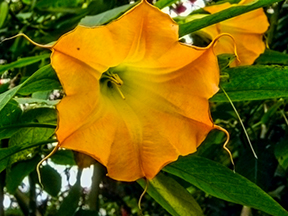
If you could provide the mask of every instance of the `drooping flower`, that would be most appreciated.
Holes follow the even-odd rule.
[[[253,64],[256,59],[260,54],[264,52],[265,48],[265,44],[263,40],[263,35],[268,30],[269,24],[266,16],[262,8],[238,16],[207,27],[201,30],[201,32],[204,32],[209,35],[211,39],[213,39],[222,33],[227,33],[231,35],[234,39],[236,44],[238,57],[240,61],[235,61],[231,64],[232,66],[239,65],[249,65]],[[234,47],[234,42],[228,37],[221,37],[215,47],[216,54],[229,53],[233,53]],[[224,3],[222,4],[205,7],[204,10],[212,14],[216,13],[225,9],[239,5],[243,5],[252,2],[252,0],[243,0],[237,4]],[[195,16],[194,18],[199,18],[199,14],[198,17]],[[193,19],[193,15],[190,19]]]
[[[171,162],[177,160],[178,156],[193,153],[205,138],[209,131],[215,128],[210,116],[208,99],[218,91],[219,74],[217,60],[213,51],[213,43],[204,49],[185,45],[178,42],[178,25],[167,15],[144,0],[116,20],[104,26],[90,27],[78,26],[72,31],[62,36],[52,48],[51,62],[62,84],[66,95],[57,106],[58,114],[58,127],[56,133],[59,142],[58,146],[82,152],[91,156],[107,167],[108,175],[116,180],[133,181],[143,177],[151,179],[159,172],[162,167]]]

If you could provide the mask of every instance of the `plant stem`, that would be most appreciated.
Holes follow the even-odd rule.
[[[101,163],[97,162],[94,164],[94,167],[92,179],[92,183],[91,190],[89,194],[88,203],[90,210],[97,211],[98,213],[99,209],[99,201],[98,197],[99,197],[100,188],[99,186],[105,174],[105,169]]]
[[[29,192],[29,215],[31,216],[35,216],[36,214],[37,207],[36,202],[36,189],[35,185],[36,187],[35,181],[33,177],[32,175],[31,177],[31,173],[28,177],[29,179],[29,189],[30,187]]]
[[[54,129],[58,126],[54,124],[42,123],[25,123],[23,124],[9,125],[5,126],[1,126],[0,129],[0,130],[7,129],[15,128],[30,127],[35,127],[50,128]]]
[[[5,178],[5,171],[2,171],[0,174],[0,216],[4,216],[4,207],[3,203],[4,199],[4,194]]]
[[[282,5],[280,1],[275,7],[273,7],[274,12],[273,13],[271,16],[270,23],[270,28],[269,28],[267,41],[269,46],[272,44],[275,36],[275,32],[277,31],[278,22],[280,11],[280,10],[282,7]]]

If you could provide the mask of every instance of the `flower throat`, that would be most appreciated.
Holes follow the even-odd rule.
[[[110,88],[111,88],[115,87],[122,98],[124,101],[125,99],[125,97],[121,90],[122,89],[120,89],[123,84],[123,82],[119,76],[119,75],[114,73],[109,70],[105,72],[102,75],[100,80],[102,80],[106,82],[107,82],[107,86]]]

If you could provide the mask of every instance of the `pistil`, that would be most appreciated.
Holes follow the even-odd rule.
[[[123,84],[123,82],[119,76],[118,74],[115,74],[108,70],[108,71],[103,74],[102,73],[102,78],[105,78],[109,80],[112,85],[113,83],[113,86],[115,86],[118,92],[121,96],[124,101],[125,99],[125,97],[120,88]]]

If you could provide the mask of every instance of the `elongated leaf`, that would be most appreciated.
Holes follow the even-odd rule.
[[[118,17],[129,9],[133,7],[136,4],[127,4],[129,5],[124,5],[107,11],[96,15],[94,16],[87,16],[82,19],[79,24],[81,25],[88,26],[97,26],[102,25]]]
[[[51,66],[52,65],[48,65],[43,67],[38,70],[29,78],[24,82],[21,88],[22,89],[19,89],[18,93],[23,95],[27,95],[37,91],[44,91],[49,90],[60,89],[62,88],[57,76],[54,70]]]
[[[13,165],[11,169],[6,175],[6,187],[7,191],[11,194],[13,194],[17,191],[16,190],[26,176],[35,170],[36,166],[41,159],[40,157],[35,157],[32,159],[28,160],[17,163],[14,167]]]
[[[2,1],[0,5],[0,28],[2,27],[5,21],[9,11],[9,7],[7,2],[6,1]]]
[[[22,98],[17,98],[13,99],[16,101],[20,104],[39,104],[43,105],[54,106],[59,103],[60,100],[51,100],[53,101],[48,100],[35,98],[24,97]]]
[[[275,146],[275,148],[274,152],[275,156],[277,159],[279,163],[279,165],[281,165],[286,171],[288,167],[288,150],[287,139],[287,135],[285,140],[285,138],[279,143]]]
[[[51,159],[54,163],[62,165],[72,165],[70,166],[76,165],[76,163],[74,159],[74,155],[72,151],[70,150],[58,150],[58,151],[54,153],[51,157]]]
[[[8,148],[1,148],[0,151],[0,172],[4,170],[6,168],[8,161],[9,157],[14,154],[20,152],[24,150],[38,146],[40,146],[49,143],[57,142],[57,140],[53,139],[49,140],[47,140],[36,143],[29,143],[26,145],[18,146],[20,145],[10,147]]]
[[[30,85],[34,82],[36,82],[44,78],[44,79],[47,78],[55,79],[55,73],[51,65],[46,65],[38,70],[24,82],[21,84],[1,94],[0,95],[0,110],[2,110],[4,106],[8,103],[23,86],[27,89],[28,88],[29,90],[29,85]]]
[[[22,111],[17,102],[13,100],[12,100],[6,104],[6,105],[0,112],[0,140],[2,139],[11,137],[19,128],[7,128],[1,129],[2,128],[6,126],[10,126],[14,124],[19,122],[20,115],[22,114]]]
[[[256,60],[256,64],[273,64],[288,65],[288,55],[277,51],[266,49],[264,53],[259,56]]]
[[[190,155],[179,159],[179,160],[165,167],[164,170],[185,180],[207,193],[218,198],[231,202],[251,207],[275,216],[284,216],[288,214],[281,206],[259,187],[245,178],[238,174],[233,172],[229,169],[217,163],[205,158]]]
[[[266,66],[259,65],[255,66],[247,66],[231,68],[224,71],[224,72],[229,74],[229,82],[224,82],[220,84],[227,93],[232,101],[259,100],[284,97],[288,97],[288,67],[274,66]],[[215,95],[209,100],[216,102],[227,102],[228,100],[222,90]]]
[[[178,1],[179,0],[160,0],[156,2],[155,5],[157,7],[160,9],[164,8],[165,7],[169,6],[174,3]]]
[[[60,191],[61,187],[61,177],[60,175],[55,169],[48,165],[44,165],[46,166],[41,167],[40,171],[43,187],[46,192],[52,196],[56,197]]]
[[[80,182],[77,181],[71,188],[67,197],[65,197],[57,213],[56,212],[56,216],[69,216],[74,215],[78,207],[78,203],[80,199],[81,193],[81,189]]]
[[[0,111],[4,108],[9,101],[14,97],[17,92],[21,87],[21,85],[19,85],[1,94],[0,95]]]
[[[0,112],[0,127],[4,125],[10,125],[16,122],[18,122],[17,121],[22,113],[22,111],[18,104],[15,100],[11,100]]]
[[[160,172],[156,177],[149,181],[148,188],[148,194],[154,199],[165,209],[173,216],[202,216],[203,212],[198,204],[188,191],[184,188],[176,181],[170,177],[166,176]],[[142,179],[137,182],[145,189],[146,182]]]
[[[259,1],[254,1],[249,4],[245,5],[235,6],[224,10],[214,14],[209,15],[200,19],[196,19],[192,21],[186,23],[179,26],[179,36],[181,37],[211,25],[231,18],[256,9],[270,5],[274,3],[282,1],[283,0],[257,0]]]
[[[2,65],[0,65],[0,74],[1,74],[5,71],[14,68],[20,68],[37,62],[43,59],[49,58],[50,54],[44,54],[42,55],[30,57],[21,58],[14,62],[8,64]]]

